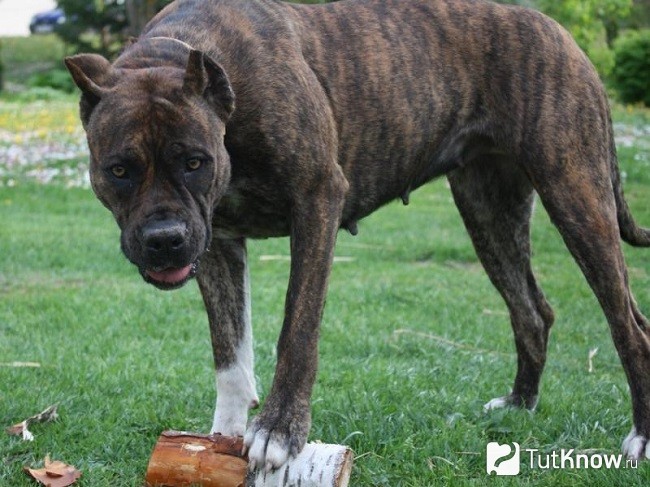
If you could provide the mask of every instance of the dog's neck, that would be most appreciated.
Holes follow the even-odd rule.
[[[155,36],[157,37],[146,37],[138,39],[127,46],[115,62],[114,67],[122,69],[142,69],[164,67],[185,68],[189,54],[194,48],[182,40],[169,37]]]
[[[156,36],[157,37],[144,38],[142,42],[151,42],[155,43],[159,42],[170,43],[168,42],[179,44],[185,48],[190,52],[194,48],[187,43],[181,40],[170,37]]]

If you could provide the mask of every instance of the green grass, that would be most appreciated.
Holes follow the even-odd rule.
[[[359,237],[340,234],[336,254],[354,259],[334,265],[321,339],[319,379],[313,395],[312,439],[349,444],[357,454],[351,486],[480,486],[484,485],[603,486],[649,485],[650,467],[646,462],[636,470],[539,470],[523,466],[518,478],[489,478],[485,472],[485,448],[489,441],[513,442],[546,452],[570,449],[617,453],[632,424],[628,388],[601,310],[540,204],[535,212],[533,234],[535,271],[557,315],[537,413],[514,411],[481,412],[484,401],[508,392],[514,376],[516,357],[506,309],[478,262],[444,181],[438,181],[413,194],[410,207],[394,203],[361,222]],[[0,186],[0,362],[39,361],[41,368],[0,367],[0,487],[32,486],[21,467],[36,464],[47,454],[73,464],[84,472],[79,486],[140,486],[156,438],[163,429],[208,430],[214,405],[213,374],[207,321],[195,282],[171,294],[147,286],[120,253],[116,224],[87,188],[65,189],[64,184],[39,185],[17,175],[15,187]],[[260,259],[264,255],[288,255],[287,239],[250,242],[256,362],[261,397],[269,391],[288,275],[288,261]],[[650,227],[648,150],[640,147],[648,138],[641,138],[639,145],[621,151],[621,165],[626,175],[626,194],[637,220]],[[632,287],[641,308],[650,316],[650,251],[626,248]],[[1,429],[56,403],[61,415],[56,423],[33,426],[36,441],[30,443],[4,434]],[[27,105],[11,119],[27,123],[43,107]],[[597,347],[593,373],[587,373],[587,352]],[[13,130],[7,120],[3,130]]]

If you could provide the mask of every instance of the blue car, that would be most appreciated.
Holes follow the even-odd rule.
[[[53,32],[56,26],[65,22],[65,15],[62,9],[55,9],[35,14],[32,18],[29,27],[32,34],[50,33]]]

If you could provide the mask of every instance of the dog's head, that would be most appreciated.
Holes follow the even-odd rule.
[[[75,82],[81,90],[80,114],[90,147],[90,180],[96,195],[113,214],[121,230],[121,247],[127,258],[138,267],[145,280],[162,289],[173,289],[181,286],[194,275],[200,257],[210,243],[212,210],[226,189],[230,178],[230,161],[224,146],[225,125],[234,108],[234,95],[227,76],[220,66],[199,51],[191,51],[184,69],[165,67],[138,69],[115,68],[103,57],[90,53],[66,58],[66,64]]]

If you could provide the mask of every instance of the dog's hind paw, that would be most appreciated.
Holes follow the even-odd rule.
[[[513,407],[520,408],[525,408],[532,411],[536,408],[538,400],[538,396],[524,397],[518,394],[509,394],[511,395],[495,398],[491,400],[483,406],[484,413],[493,410]]]
[[[650,460],[650,442],[648,437],[637,433],[636,427],[632,427],[632,430],[624,440],[622,446],[623,454],[629,459],[637,460],[645,458]]]
[[[513,406],[509,396],[505,396],[503,397],[495,398],[489,401],[488,403],[484,404],[483,409],[485,413],[492,410],[500,409]]]

